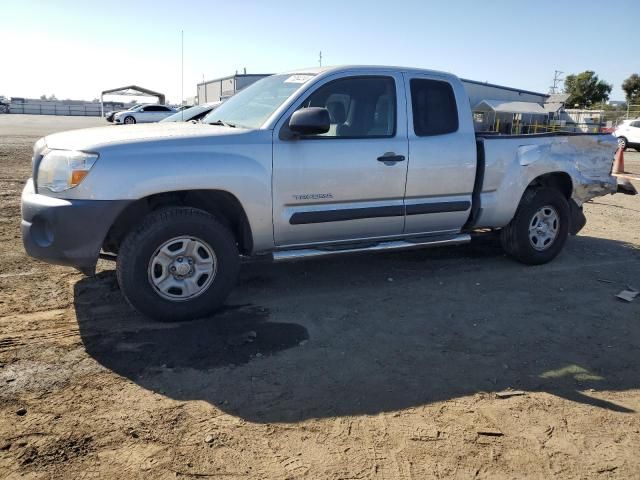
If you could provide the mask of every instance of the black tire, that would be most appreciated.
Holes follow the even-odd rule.
[[[618,147],[624,151],[627,149],[628,145],[628,141],[626,138],[621,136],[617,138]]]
[[[528,188],[524,193],[514,217],[508,225],[501,230],[501,241],[503,248],[507,254],[520,262],[531,265],[537,265],[549,262],[559,254],[565,245],[569,231],[570,211],[568,202],[564,195],[556,189],[548,188]],[[553,207],[557,216],[557,234],[548,246],[539,245],[545,249],[539,250],[535,248],[530,238],[529,229],[537,212],[547,206]]]
[[[131,116],[126,116],[123,122],[125,124],[136,124],[136,120],[135,117]]]
[[[150,213],[137,228],[128,234],[120,246],[117,259],[117,277],[122,293],[133,308],[149,318],[160,321],[181,321],[200,318],[210,315],[220,308],[235,284],[238,275],[240,262],[238,249],[233,234],[213,216],[205,211],[189,207],[169,207]],[[213,251],[216,262],[216,271],[207,288],[193,298],[178,301],[164,298],[153,285],[150,276],[150,261],[162,244],[171,239],[183,236],[191,237],[205,242]]]

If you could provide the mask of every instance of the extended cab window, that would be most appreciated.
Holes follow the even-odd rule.
[[[394,137],[396,128],[396,96],[394,79],[390,77],[374,76],[364,76],[340,79],[331,82],[321,87],[313,93],[304,101],[300,108],[315,107],[325,107],[329,112],[331,121],[329,132],[315,137],[352,138]]]
[[[451,133],[458,130],[458,112],[453,89],[449,83],[442,81],[423,79],[411,79],[410,83],[414,131],[417,136],[430,136]]]

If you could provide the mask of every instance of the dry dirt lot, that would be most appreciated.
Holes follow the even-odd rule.
[[[19,194],[30,171],[30,149],[40,134],[99,122],[95,119],[3,116],[0,124],[0,478],[101,478],[116,479],[221,478],[390,479],[470,478],[640,478],[640,298],[626,304],[614,296],[628,284],[640,288],[640,199],[621,195],[600,198],[586,206],[588,225],[552,264],[529,268],[507,259],[493,240],[480,240],[463,247],[331,259],[292,264],[246,264],[226,310],[214,318],[180,324],[157,324],[140,317],[125,304],[117,286],[112,263],[100,263],[98,276],[89,279],[68,268],[47,265],[28,258],[22,248],[19,229]],[[627,168],[640,175],[640,154],[627,153]],[[524,390],[524,395],[498,399],[495,393],[508,389]]]

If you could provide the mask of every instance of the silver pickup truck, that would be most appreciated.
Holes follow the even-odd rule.
[[[616,192],[616,179],[610,175],[616,143],[611,135],[568,135],[483,136],[475,134],[469,99],[460,80],[451,74],[408,68],[358,66],[307,70],[266,77],[229,99],[200,124],[183,123],[94,128],[50,135],[38,141],[34,147],[33,174],[22,194],[22,236],[28,254],[48,262],[76,267],[87,274],[93,274],[99,257],[116,259],[118,284],[130,304],[144,315],[161,320],[178,320],[206,316],[220,307],[234,285],[242,257],[268,256],[281,261],[353,252],[402,249],[466,243],[477,229],[498,229],[506,253],[527,265],[549,262],[561,251],[569,234],[576,234],[585,223],[581,205],[591,198]]]

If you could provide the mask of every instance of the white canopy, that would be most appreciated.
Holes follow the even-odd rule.
[[[546,115],[547,113],[543,107],[540,104],[533,102],[507,101],[499,100],[483,100],[475,106],[474,111],[492,111],[500,113],[527,114]]]

